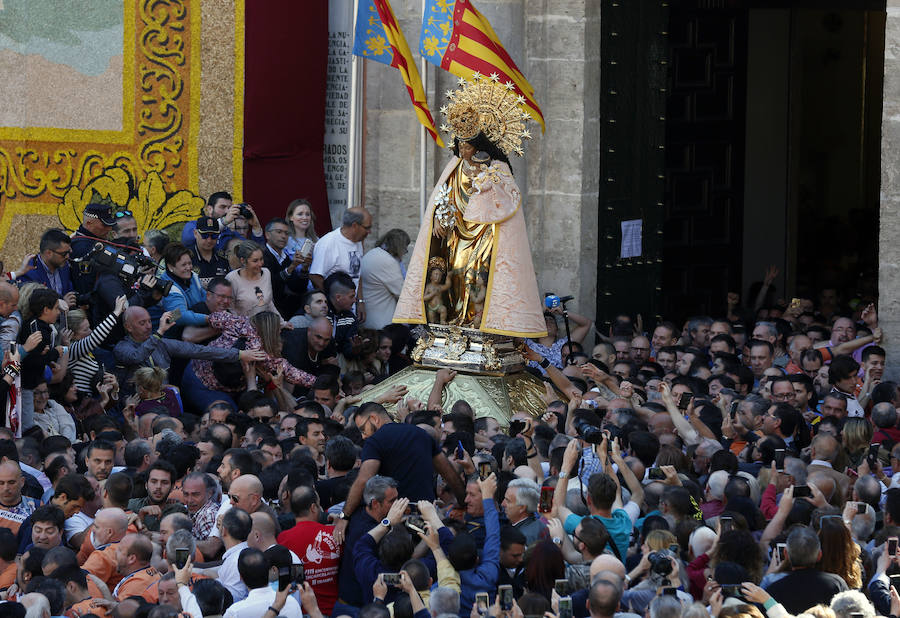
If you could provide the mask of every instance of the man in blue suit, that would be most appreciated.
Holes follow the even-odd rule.
[[[17,282],[21,285],[30,282],[37,282],[53,290],[68,303],[70,309],[76,305],[75,296],[68,259],[71,253],[71,239],[61,229],[49,229],[40,237],[39,254],[32,259],[29,264],[31,268],[18,274]]]

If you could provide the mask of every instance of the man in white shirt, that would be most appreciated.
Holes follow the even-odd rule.
[[[364,252],[363,243],[372,228],[372,216],[364,207],[346,209],[343,215],[341,227],[326,234],[317,242],[310,268],[310,281],[316,289],[324,289],[324,280],[334,272],[341,271],[350,275],[357,287],[357,316],[361,323],[365,321],[364,298],[360,283],[360,270],[362,257]]]
[[[251,533],[247,540],[248,546],[254,549],[258,549],[264,552],[270,548],[277,544],[277,535],[280,531],[275,520],[269,514],[260,511],[251,514],[252,526]],[[293,564],[299,564],[302,562],[295,552],[289,550]]]
[[[235,507],[228,510],[222,517],[222,522],[219,530],[225,549],[221,566],[210,575],[219,580],[231,593],[234,601],[239,601],[248,596],[248,587],[243,580],[243,574],[239,569],[239,557],[242,551],[248,548],[247,540],[252,528],[252,521],[249,515],[240,508]],[[264,570],[267,586],[268,568]]]
[[[269,586],[269,564],[264,554],[259,549],[247,548],[241,551],[237,562],[237,566],[241,579],[249,591],[244,599],[236,602],[225,611],[224,618],[260,618],[275,601],[276,591]],[[284,606],[279,615],[288,618],[302,618],[302,612],[300,606],[292,596],[288,596]],[[238,510],[234,508],[231,512]]]

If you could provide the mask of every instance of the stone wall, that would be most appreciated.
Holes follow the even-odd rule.
[[[888,367],[884,379],[900,379],[900,246],[896,241],[900,236],[900,0],[888,0],[885,40],[885,53],[881,165],[882,172],[881,189],[879,260],[879,313],[881,326],[886,334],[884,345],[888,353]]]
[[[600,1],[588,0],[480,0],[476,6],[490,21],[501,41],[536,91],[536,99],[544,114],[547,130],[542,135],[538,126],[531,126],[534,139],[526,144],[526,157],[511,162],[525,201],[525,215],[540,290],[575,295],[571,310],[593,316],[596,303],[597,221],[599,154]],[[364,203],[373,212],[375,224],[368,245],[389,229],[399,226],[415,237],[419,228],[419,127],[398,70],[373,62],[366,62]],[[437,110],[443,104],[445,91],[455,89],[458,78],[429,64],[426,91],[437,125],[442,124]],[[395,0],[392,5],[412,49],[417,49],[421,14],[420,0]],[[427,184],[428,194],[451,154],[429,143]]]

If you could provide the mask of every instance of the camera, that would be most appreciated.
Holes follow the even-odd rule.
[[[245,203],[240,203],[236,205],[239,207],[239,212],[240,216],[250,221],[253,217],[253,214],[249,207],[249,204]]]
[[[651,566],[651,573],[655,573],[663,576],[667,576],[673,571],[672,556],[671,551],[665,550],[661,550],[652,552],[647,556]]]
[[[575,422],[575,429],[580,438],[586,442],[592,444],[600,444],[602,441],[604,436],[602,430],[598,427],[593,425],[582,419]]]
[[[129,254],[119,253],[113,248],[100,243],[96,243],[93,250],[88,254],[93,265],[98,271],[106,271],[115,274],[130,288],[142,275],[142,270],[151,270],[155,273],[159,266],[156,262],[140,253]],[[163,280],[157,280],[155,285],[147,291],[157,291],[163,296],[167,296],[174,282]]]

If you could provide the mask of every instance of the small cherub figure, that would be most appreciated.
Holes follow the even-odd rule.
[[[428,323],[446,324],[448,311],[447,307],[444,301],[444,295],[451,285],[451,279],[447,276],[445,260],[439,257],[434,257],[429,260],[428,281],[425,287],[423,298],[425,304]]]
[[[472,285],[471,296],[472,305],[474,310],[473,319],[474,328],[479,328],[482,320],[487,291],[488,277],[488,272],[483,270],[478,272]]]
[[[481,180],[477,180],[481,174],[488,170],[492,162],[490,157],[485,151],[477,151],[471,158],[471,164],[466,164],[465,171],[472,181],[467,191],[467,195],[472,195],[480,191]]]

